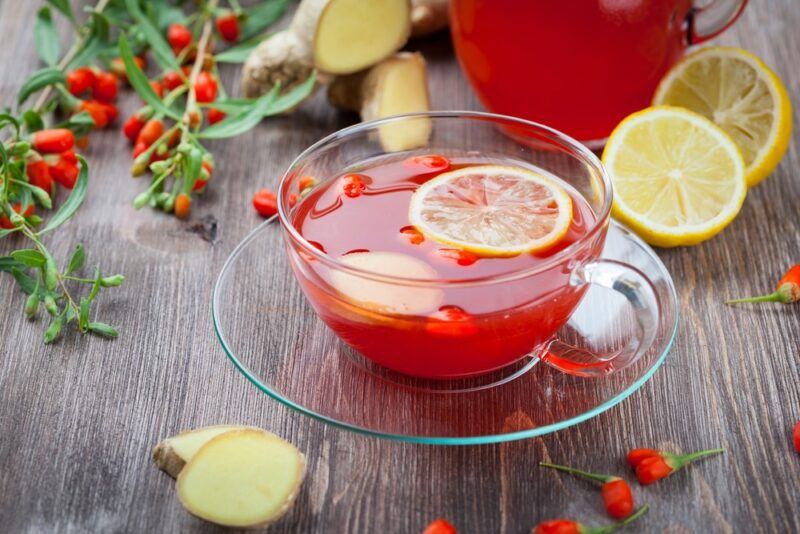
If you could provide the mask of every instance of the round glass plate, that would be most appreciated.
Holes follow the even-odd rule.
[[[316,316],[292,275],[285,253],[281,228],[271,220],[259,226],[239,244],[223,267],[213,293],[212,311],[216,334],[231,361],[258,389],[295,410],[335,426],[375,436],[412,442],[457,445],[503,442],[546,434],[582,422],[616,405],[643,385],[663,362],[674,340],[678,319],[677,298],[669,273],[651,248],[620,224],[611,221],[603,257],[631,264],[648,276],[656,288],[660,310],[659,328],[653,343],[636,363],[625,369],[601,378],[581,378],[562,373],[531,356],[501,371],[476,378],[443,381],[418,379],[394,373],[372,364],[338,339]],[[625,346],[633,314],[627,301],[614,291],[591,287],[566,326],[557,335],[564,341],[580,339],[584,347],[601,354]]]

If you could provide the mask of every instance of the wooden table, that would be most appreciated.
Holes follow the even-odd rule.
[[[288,438],[308,455],[308,476],[297,504],[272,532],[417,532],[434,517],[449,517],[464,533],[526,532],[539,520],[561,516],[578,518],[595,525],[607,522],[598,497],[587,484],[536,468],[539,460],[563,461],[595,471],[628,473],[623,457],[629,447],[648,445],[684,451],[721,446],[729,451],[725,457],[707,461],[652,487],[635,489],[639,501],[652,503],[650,515],[633,530],[652,532],[800,532],[800,458],[790,450],[790,427],[800,416],[800,308],[774,305],[734,309],[721,305],[724,298],[765,292],[788,265],[800,260],[800,130],[796,127],[792,147],[773,176],[750,193],[740,216],[722,235],[697,247],[659,251],[677,284],[682,315],[677,341],[665,364],[649,383],[622,404],[585,423],[541,438],[507,444],[466,447],[436,447],[383,441],[331,428],[290,411],[256,390],[228,361],[213,334],[209,298],[218,270],[235,245],[260,221],[248,205],[251,194],[262,185],[274,186],[286,166],[303,147],[355,119],[332,111],[319,96],[291,117],[272,119],[232,142],[211,143],[219,172],[187,223],[130,205],[144,184],[129,177],[129,146],[117,130],[94,133],[88,153],[92,177],[87,201],[74,221],[47,239],[60,258],[78,241],[85,243],[90,261],[127,276],[125,286],[102,297],[98,313],[122,329],[120,339],[112,341],[70,334],[50,348],[41,345],[42,324],[27,322],[22,315],[23,297],[6,274],[0,280],[0,308],[6,311],[0,327],[0,526],[3,532],[144,532],[213,531],[216,527],[189,516],[177,502],[172,481],[150,463],[150,450],[158,440],[186,428],[228,421],[262,426]],[[796,0],[753,0],[738,25],[718,41],[751,49],[777,70],[795,99],[800,89],[800,5]],[[0,4],[1,101],[10,104],[24,75],[35,68],[31,29],[38,2],[5,1]],[[432,96],[436,109],[480,108],[454,62],[446,35],[418,45],[429,59]],[[225,85],[238,87],[238,74],[225,70]],[[124,96],[126,112],[138,105],[131,93]],[[7,252],[14,242],[3,241],[0,252]]]

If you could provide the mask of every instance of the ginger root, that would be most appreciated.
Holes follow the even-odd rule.
[[[249,428],[244,426],[234,425],[215,425],[187,431],[161,441],[153,450],[152,456],[155,463],[159,468],[174,478],[176,478],[182,469],[202,446],[213,438],[223,433],[231,430]]]
[[[224,526],[246,528],[262,527],[284,515],[296,497],[305,472],[305,460],[303,455],[291,444],[275,435],[259,429],[243,428],[224,432],[211,439],[198,449],[179,474],[177,480],[177,489],[179,500],[188,511],[199,518]]]
[[[412,37],[422,37],[439,31],[449,26],[449,21],[448,0],[412,0],[411,21],[412,25],[412,29],[411,33]]]
[[[302,0],[288,29],[277,33],[262,42],[249,56],[243,67],[242,82],[243,94],[248,97],[257,97],[269,91],[279,81],[284,89],[289,89],[307,79],[313,69],[318,69],[321,83],[325,83],[327,74],[349,74],[369,67],[394,53],[406,43],[411,30],[410,0]]]
[[[426,62],[420,53],[400,52],[365,71],[350,75],[335,78],[328,88],[328,98],[333,105],[341,108],[359,112],[362,120],[367,121],[405,113],[429,111],[430,107],[427,83]],[[378,128],[381,145],[388,152],[407,150],[423,146],[428,142],[432,127],[430,119],[423,117],[382,124]]]

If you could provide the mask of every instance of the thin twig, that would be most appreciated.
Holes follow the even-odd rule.
[[[196,103],[195,84],[197,78],[202,69],[208,43],[211,37],[213,22],[212,14],[217,5],[218,0],[210,0],[207,5],[205,10],[207,18],[204,22],[200,39],[197,46],[197,54],[187,83],[189,91],[187,97],[186,111],[183,118],[183,122],[188,126],[191,124],[190,111],[194,108]],[[182,137],[184,140],[187,136],[189,127],[183,129]]]

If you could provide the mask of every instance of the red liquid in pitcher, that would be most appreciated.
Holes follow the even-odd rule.
[[[343,275],[306,252],[290,253],[291,262],[303,289],[322,319],[346,342],[356,350],[381,365],[414,376],[442,378],[473,375],[494,370],[520,359],[550,338],[566,322],[585,291],[569,284],[571,268],[583,257],[593,256],[602,245],[599,239],[576,254],[555,263],[544,270],[520,278],[489,284],[459,286],[456,282],[483,277],[496,277],[542,266],[558,252],[579,240],[595,225],[595,213],[579,193],[559,180],[573,202],[572,222],[565,236],[549,250],[503,258],[478,257],[432,240],[409,225],[409,205],[412,194],[422,184],[440,174],[424,166],[409,164],[409,160],[383,161],[358,170],[363,187],[349,188],[346,174],[330,180],[314,188],[294,209],[290,218],[303,237],[332,258],[344,261],[349,255],[376,252],[396,254],[414,265],[423,265],[430,278],[449,281],[430,287],[406,287],[363,280],[351,274]],[[381,293],[398,291],[413,301],[412,309],[400,311],[370,304],[370,287]],[[480,164],[509,162],[491,162],[453,158],[449,170]],[[406,276],[417,277],[409,271]]]
[[[462,68],[483,104],[491,111],[532,120],[554,128],[583,141],[604,139],[624,117],[649,105],[657,85],[665,73],[680,57],[686,46],[685,18],[691,6],[691,0],[451,0],[451,26],[455,46]]]

